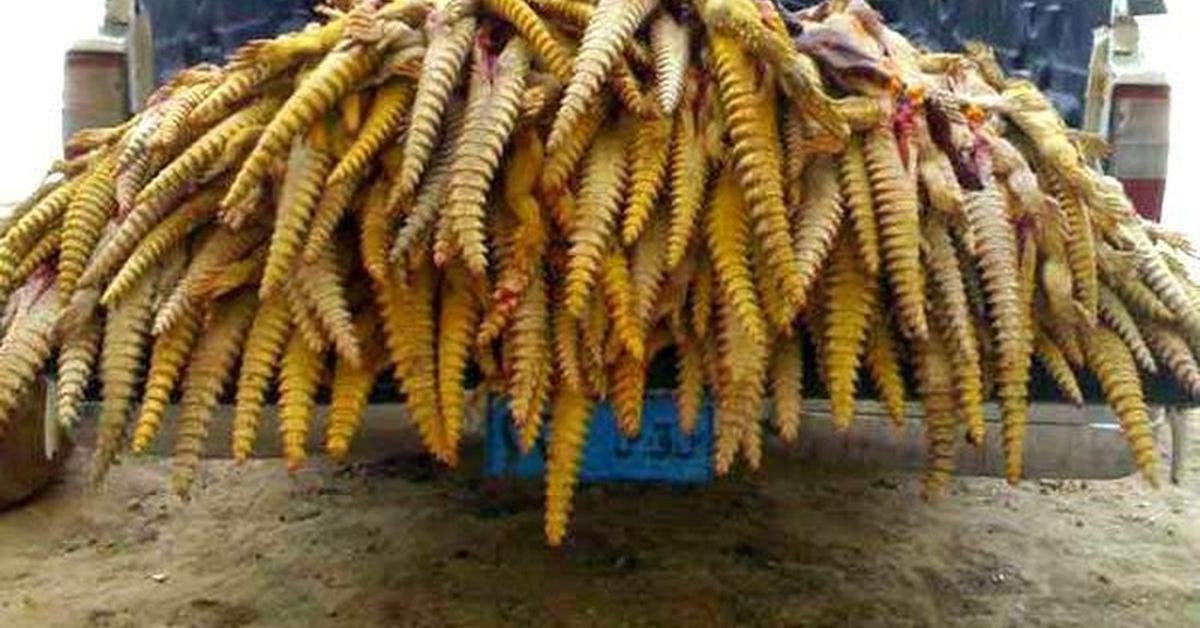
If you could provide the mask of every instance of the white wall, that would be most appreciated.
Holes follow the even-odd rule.
[[[21,199],[36,186],[50,162],[61,155],[61,105],[64,53],[72,41],[95,32],[103,20],[104,0],[22,0],[4,3],[4,17],[0,21],[0,212]]]
[[[1168,41],[1164,42],[1172,52],[1167,58],[1168,79],[1172,88],[1170,153],[1168,159],[1168,176],[1164,202],[1163,221],[1166,225],[1189,234],[1195,242],[1200,243],[1200,64],[1198,60],[1200,49],[1195,40],[1200,23],[1200,3],[1193,0],[1172,0],[1167,4],[1171,17],[1168,32],[1163,35]]]

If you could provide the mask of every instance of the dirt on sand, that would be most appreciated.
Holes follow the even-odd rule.
[[[87,450],[78,450],[64,479],[39,499],[0,516],[0,626],[218,627],[263,626],[972,626],[1200,626],[1200,468],[1185,483],[1154,491],[1139,480],[1027,482],[1014,489],[994,479],[959,479],[945,500],[921,503],[915,476],[886,470],[821,470],[776,452],[759,474],[734,476],[704,487],[594,486],[581,490],[569,544],[556,551],[543,546],[540,488],[534,483],[481,483],[478,468],[446,473],[415,454],[342,467],[320,466],[290,477],[276,460],[206,463],[203,487],[186,503],[167,494],[168,461],[152,458],[125,463],[100,490],[86,486]]]

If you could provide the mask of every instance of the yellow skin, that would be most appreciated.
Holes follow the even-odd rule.
[[[183,277],[167,297],[165,294],[155,313],[153,329],[155,335],[163,334],[176,324],[181,315],[202,305],[199,288],[228,265],[241,259],[260,246],[265,236],[264,229],[244,229],[237,232],[219,227],[210,232],[191,259]]]
[[[651,318],[655,320],[664,321],[672,332],[677,334],[682,333],[689,312],[688,305],[689,294],[694,276],[700,266],[698,260],[688,259],[685,263],[667,272],[658,293],[655,303],[651,304]],[[702,251],[703,247],[697,242],[697,251]]]
[[[918,132],[918,159],[917,170],[921,184],[929,200],[929,207],[949,216],[959,216],[962,210],[963,190],[959,184],[948,156],[935,146],[925,125],[920,125]],[[1024,173],[1032,177],[1026,165]],[[1040,206],[1035,209],[1041,211]]]
[[[1087,195],[1094,186],[1081,156],[1067,135],[1067,127],[1048,100],[1028,81],[1013,81],[1004,90],[1003,97],[1008,102],[1007,115],[1023,133],[1031,139],[1038,152],[1039,160],[1065,182],[1067,189],[1081,190]]]
[[[639,335],[643,340],[649,336],[654,322],[655,309],[662,295],[666,273],[667,229],[666,217],[662,212],[658,212],[649,224],[645,233],[633,248],[630,260],[630,270],[633,293],[633,307]]]
[[[315,350],[297,333],[293,333],[286,346],[280,362],[279,387],[279,428],[282,439],[283,456],[289,470],[294,471],[303,466],[307,459],[307,444],[310,428],[316,409],[316,392],[325,376],[324,356]]]
[[[795,310],[782,293],[778,285],[769,271],[761,245],[756,241],[751,241],[751,264],[754,275],[755,286],[759,293],[761,306],[768,325],[768,335],[785,334],[791,334],[795,317]]]
[[[664,115],[669,116],[674,114],[683,94],[685,73],[691,62],[690,33],[687,26],[679,23],[668,12],[662,12],[652,23],[650,33],[651,46],[654,58],[655,76],[655,94]]]
[[[10,225],[0,239],[0,260],[7,265],[15,266],[39,240],[46,230],[56,223],[60,223],[79,185],[86,179],[82,176],[78,176],[59,185],[25,210]]]
[[[447,130],[441,144],[438,148],[425,175],[404,223],[396,233],[390,252],[390,258],[393,263],[405,259],[410,251],[431,229],[437,217],[446,193],[451,163],[462,127],[462,109],[451,109],[448,115]]]
[[[657,4],[657,0],[600,0],[586,28],[558,111],[547,140],[547,152],[554,153],[560,149],[565,139],[571,135],[600,97],[602,87],[617,64],[623,50],[633,38],[635,31]]]
[[[354,323],[356,338],[364,350],[362,364],[355,365],[339,358],[335,364],[331,387],[331,397],[326,435],[326,452],[335,460],[342,460],[348,452],[351,443],[361,424],[370,393],[379,374],[387,365],[386,351],[375,339],[380,323],[374,310],[368,309],[356,316]]]
[[[749,0],[714,0],[703,3],[702,16],[705,25],[723,37],[734,38],[755,55],[766,60],[779,75],[781,83],[792,104],[803,112],[813,126],[820,130],[820,136],[815,138],[820,145],[841,146],[849,134],[849,127],[834,108],[832,100],[822,92],[819,71],[814,62],[792,45],[774,7]]]
[[[765,342],[752,339],[746,333],[747,326],[727,303],[721,303],[718,308],[719,314],[717,375],[715,379],[716,435],[714,458],[714,470],[719,476],[728,473],[738,451],[742,450],[751,468],[756,468],[762,454],[754,446],[761,438],[746,431],[759,432],[766,393],[767,349]],[[750,448],[743,447],[749,441]]]
[[[115,185],[114,181],[116,162],[115,155],[111,153],[85,175],[85,179],[76,190],[64,213],[58,267],[58,291],[63,298],[68,298],[73,293],[89,259],[100,241],[102,231],[116,210]]]
[[[645,348],[639,323],[636,317],[634,295],[627,258],[619,249],[611,249],[603,261],[601,273],[601,283],[612,323],[612,333],[630,359],[640,362],[645,356]]]
[[[931,215],[926,217],[923,227],[923,249],[926,271],[929,276],[929,298],[932,318],[937,319],[944,332],[943,342],[953,368],[957,394],[963,417],[968,425],[972,444],[982,444],[985,431],[983,409],[982,373],[977,339],[957,253],[944,219],[940,216]]]
[[[717,180],[708,212],[707,229],[708,245],[716,276],[721,289],[722,299],[738,317],[748,337],[754,342],[766,343],[766,331],[750,266],[749,241],[750,237],[749,218],[743,203],[742,192],[730,167],[726,167]]]
[[[626,438],[635,438],[640,434],[644,406],[646,379],[646,363],[641,359],[635,359],[632,355],[622,352],[609,365],[609,388],[608,395],[616,414],[617,427]]]
[[[150,336],[150,330],[157,280],[156,274],[144,278],[125,300],[107,314],[103,344],[98,371],[102,389],[102,401],[97,422],[97,443],[93,458],[92,479],[97,482],[103,479],[122,446],[128,421],[135,402],[135,397],[143,369],[143,359]]]
[[[190,361],[181,387],[182,393],[176,425],[174,465],[172,476],[172,488],[178,495],[185,496],[190,492],[206,443],[209,425],[221,393],[232,376],[237,356],[254,313],[257,301],[252,291],[244,291],[216,305],[213,318],[207,323]]]
[[[71,157],[80,155],[85,156],[95,150],[112,145],[125,135],[140,119],[140,113],[117,125],[106,127],[80,130],[71,135],[64,143],[64,155]]]
[[[1177,317],[1180,330],[1192,337],[1200,337],[1200,310],[1191,299],[1183,284],[1172,271],[1149,237],[1136,223],[1131,221],[1122,225],[1121,232],[1133,245],[1135,255],[1138,262],[1139,273],[1146,285]]]
[[[1048,334],[1044,327],[1038,326],[1035,338],[1035,355],[1054,380],[1060,392],[1071,402],[1080,406],[1083,402],[1083,395],[1070,363],[1060,348]]]
[[[471,89],[487,93],[480,107],[468,116],[450,168],[450,176],[444,215],[449,220],[457,245],[469,270],[477,277],[485,273],[488,265],[484,218],[488,194],[508,141],[515,127],[519,109],[519,101],[530,66],[530,53],[521,39],[512,39],[494,61],[494,69],[487,68],[491,63],[478,47],[472,76]]]
[[[194,126],[205,126],[216,120],[226,118],[233,107],[256,91],[269,80],[300,63],[303,59],[326,52],[340,39],[344,31],[345,21],[340,18],[334,18],[317,28],[284,35],[271,40],[253,40],[240,47],[231,57],[227,72],[219,85],[189,113],[188,122]]]
[[[1200,368],[1187,339],[1175,330],[1165,325],[1159,323],[1150,325],[1147,334],[1147,339],[1155,354],[1180,385],[1194,398],[1200,398]]]
[[[348,135],[357,135],[362,127],[363,119],[364,96],[363,92],[351,92],[342,98],[337,107],[337,112],[339,120],[338,129]]]
[[[667,168],[670,155],[670,143],[672,119],[664,116],[657,116],[640,122],[635,132],[630,154],[630,184],[628,203],[625,208],[620,240],[627,246],[634,244],[642,234],[666,181]]]
[[[926,474],[923,481],[922,494],[927,499],[936,497],[944,492],[953,472],[957,439],[956,428],[958,422],[951,365],[940,337],[942,333],[935,327],[926,340],[918,344],[917,359],[917,379],[925,414]]]
[[[595,10],[594,3],[586,0],[532,0],[532,4],[536,7],[538,13],[548,16],[558,22],[580,29],[584,28],[590,20]]]
[[[130,448],[134,454],[143,454],[158,434],[168,405],[198,338],[203,322],[198,312],[190,312],[185,314],[171,332],[157,337],[152,347],[142,400]]]
[[[792,109],[784,109],[782,121],[782,137],[784,157],[784,169],[785,193],[789,211],[795,212],[795,207],[805,200],[801,177],[810,162],[815,156],[823,154],[836,154],[836,152],[822,147],[815,143],[811,126],[802,114]],[[859,143],[861,149],[861,138]]]
[[[576,317],[581,316],[600,269],[604,252],[611,244],[615,229],[615,222],[628,178],[624,145],[624,134],[608,128],[594,141],[584,166],[576,210],[569,233],[570,247],[564,297],[564,305]]]
[[[566,535],[566,527],[570,517],[575,486],[578,480],[579,469],[594,402],[582,393],[564,389],[557,394],[553,403],[549,444],[547,455],[546,480],[545,531],[548,545],[555,547],[561,545]]]
[[[1027,387],[1029,376],[1029,359],[1032,349],[1032,337],[1028,328],[1028,306],[1020,286],[1019,260],[1013,227],[1008,223],[1003,199],[993,187],[984,191],[968,193],[964,206],[966,216],[978,244],[977,258],[987,297],[991,326],[997,347],[997,380],[1002,412],[1007,479],[1014,484],[1021,478],[1023,443],[1028,407]]]
[[[860,258],[868,272],[877,277],[882,267],[876,212],[860,136],[854,136],[848,141],[846,151],[838,158],[838,168],[841,193],[846,205]]]
[[[611,100],[604,98],[593,108],[589,109],[569,134],[561,140],[560,145],[555,151],[547,150],[545,167],[538,187],[545,201],[550,202],[557,201],[559,197],[564,195],[569,181],[576,171],[590,146],[604,124],[608,119],[608,114],[612,107]]]
[[[394,144],[378,156],[383,166],[375,180],[366,186],[361,186],[370,171],[370,164],[364,163],[362,168],[354,168],[342,178],[328,185],[322,192],[316,206],[304,246],[303,257],[306,263],[313,263],[331,246],[337,229],[348,212],[358,212],[362,234],[362,246],[365,266],[377,273],[382,273],[394,221],[399,208],[387,203],[386,193],[391,186],[390,176],[398,169],[402,155],[400,147]],[[380,136],[380,143],[392,136]],[[372,124],[376,132],[380,129]],[[365,133],[373,132],[369,127]]]
[[[529,83],[521,98],[518,127],[527,127],[540,123],[545,116],[549,113],[560,94],[560,87],[556,80],[543,73],[531,72]]]
[[[261,279],[268,250],[265,245],[261,245],[242,259],[229,263],[198,284],[194,293],[197,299],[215,299],[233,292],[243,287],[251,285],[257,286]]]
[[[559,377],[558,389],[582,392],[585,388],[582,372],[582,368],[579,325],[577,319],[569,313],[565,307],[554,307],[552,313],[553,337],[554,346],[555,372]]]
[[[991,150],[991,163],[995,174],[1010,194],[1010,210],[1013,210],[1014,218],[1020,218],[1026,216],[1037,216],[1047,210],[1048,198],[1040,188],[1039,182],[1021,152],[1010,142],[1002,138],[985,133],[980,136],[986,141]]]
[[[52,226],[29,250],[23,259],[9,272],[0,273],[0,294],[7,294],[13,285],[20,285],[40,267],[45,263],[52,260],[54,256],[58,254],[61,246],[61,227]]]
[[[40,189],[0,224],[0,295],[12,302],[0,363],[0,423],[56,349],[61,357],[67,421],[80,393],[101,320],[122,335],[100,362],[109,413],[101,422],[103,453],[118,449],[153,319],[157,331],[143,413],[151,426],[187,363],[177,489],[191,484],[216,392],[241,360],[234,455],[250,455],[263,398],[289,337],[314,356],[337,347],[329,452],[346,454],[380,361],[392,362],[423,440],[439,459],[453,464],[466,400],[461,381],[468,361],[477,364],[488,390],[508,392],[526,449],[535,441],[547,404],[567,423],[549,466],[547,533],[562,541],[587,415],[598,398],[610,398],[626,433],[639,430],[647,364],[667,337],[678,343],[680,424],[694,428],[708,388],[716,399],[718,471],[762,462],[761,420],[769,399],[782,435],[794,438],[802,397],[799,332],[807,331],[845,424],[854,392],[853,362],[865,361],[890,416],[904,419],[903,363],[916,363],[930,446],[929,496],[946,483],[957,437],[980,441],[979,402],[996,391],[1003,411],[1009,477],[1018,476],[1031,353],[1038,356],[1070,399],[1079,399],[1076,369],[1093,370],[1125,425],[1140,466],[1153,462],[1138,371],[1159,368],[1191,393],[1200,389],[1194,346],[1200,335],[1200,289],[1185,276],[1183,242],[1136,219],[1119,183],[1089,169],[1095,143],[1070,132],[1038,93],[966,58],[948,65],[945,76],[921,76],[921,53],[858,7],[837,3],[806,15],[805,28],[844,29],[904,84],[845,75],[796,51],[777,12],[760,0],[710,0],[701,7],[650,9],[621,0],[592,5],[494,0],[492,12],[518,25],[517,34],[470,0],[450,0],[432,10],[420,0],[354,7],[348,27],[321,27],[244,49],[226,69],[195,68],[159,91],[135,122],[77,135]],[[945,114],[956,151],[989,143],[977,156],[985,190],[964,191],[919,113],[911,130],[894,89]],[[555,69],[539,58],[513,74],[494,54],[500,47],[569,51],[582,34],[578,65]],[[312,385],[293,387],[288,433],[291,461],[300,460],[312,410]],[[323,174],[286,161],[296,144],[327,156]],[[460,71],[478,31],[481,56],[472,66],[479,89],[461,89]],[[377,315],[388,355],[362,326]],[[231,193],[224,220],[240,229],[208,223]],[[822,77],[837,78],[838,102],[827,97]],[[241,299],[251,302],[236,322],[228,310]],[[266,273],[268,304],[253,303]],[[305,199],[296,199],[296,181],[307,177]],[[43,261],[59,253],[61,276]],[[411,89],[413,111],[399,106]]]
[[[324,353],[332,342],[325,333],[318,318],[316,310],[305,292],[300,289],[299,282],[293,280],[284,287],[283,292],[290,316],[295,325],[296,331],[315,352]]]
[[[608,394],[606,349],[609,336],[610,321],[607,315],[607,308],[601,294],[597,293],[590,299],[581,324],[580,341],[582,374],[586,390],[592,395],[600,398]]]
[[[1177,318],[1176,313],[1162,301],[1146,284],[1138,275],[1124,276],[1113,273],[1106,273],[1102,270],[1104,277],[1101,287],[1106,286],[1118,295],[1130,311],[1154,320],[1165,322],[1175,322]]]
[[[330,184],[322,191],[315,208],[302,253],[303,263],[313,263],[328,248],[332,246],[336,231],[341,224],[347,213],[361,211],[368,203],[361,198],[371,194],[376,186],[367,186],[365,194],[360,194],[360,185],[365,172],[350,179],[346,179]],[[356,206],[354,201],[360,201]]]
[[[147,239],[157,240],[160,236],[149,236],[167,217],[182,214],[212,216],[219,210],[219,201],[227,181],[219,179],[203,187],[177,206],[173,199],[167,203],[157,202],[139,203],[121,222],[112,236],[96,252],[80,280],[83,287],[96,285],[127,263],[138,248],[151,245],[143,243]],[[113,295],[105,298],[107,304],[119,297],[119,291],[129,288],[127,282],[121,290],[111,285],[105,291]]]
[[[778,336],[773,344],[769,369],[769,380],[773,411],[773,422],[783,442],[792,443],[796,441],[804,414],[803,361],[803,342],[798,334]]]
[[[803,176],[804,200],[792,225],[798,270],[804,290],[801,306],[807,305],[810,291],[822,267],[833,248],[841,228],[846,205],[842,196],[836,163],[829,157],[819,156],[808,165]]]
[[[700,413],[704,402],[705,368],[705,357],[701,344],[691,339],[686,339],[677,343],[678,361],[678,383],[676,389],[676,402],[679,415],[679,428],[685,434],[692,434],[698,426]]]
[[[282,185],[268,259],[260,289],[260,297],[265,299],[278,289],[289,276],[293,264],[299,255],[326,176],[333,166],[334,158],[320,134],[313,134],[305,145],[299,145],[292,149],[288,162],[287,174]]]
[[[1157,373],[1157,366],[1152,351],[1143,336],[1134,316],[1126,307],[1119,296],[1106,286],[1100,285],[1098,295],[1099,320],[1112,330],[1124,341],[1142,370],[1152,374]]]
[[[516,267],[518,261],[515,251],[515,241],[516,221],[507,215],[493,216],[496,223],[493,239],[495,244],[494,255],[498,263],[494,288],[482,298],[485,310],[475,341],[477,348],[486,348],[501,335],[511,322],[514,316],[514,311],[518,307],[531,280],[531,271],[528,267],[520,269]]]
[[[0,438],[11,421],[16,420],[15,414],[53,350],[54,344],[54,329],[59,310],[59,298],[48,269],[14,297],[13,318],[8,322],[0,349],[0,417]]]
[[[881,312],[876,315],[877,323],[868,334],[866,352],[864,360],[871,374],[872,379],[891,420],[894,426],[902,426],[905,421],[905,388],[897,345],[886,316]]]
[[[571,79],[571,53],[555,39],[548,27],[531,7],[523,0],[482,0],[481,4],[484,9],[500,17],[513,26],[519,35],[528,42],[535,54],[542,59],[551,72],[559,81],[566,82]]]
[[[920,264],[920,233],[918,200],[916,187],[902,164],[896,139],[889,129],[877,129],[865,135],[864,150],[879,226],[879,239],[883,265],[898,302],[902,329],[910,340],[920,340],[928,334],[924,303],[924,277]]]
[[[621,55],[613,67],[609,87],[623,107],[630,113],[644,119],[654,118],[660,115],[657,103],[650,94],[646,92],[637,76],[633,71],[625,57]]]
[[[506,205],[516,220],[512,235],[511,263],[508,274],[503,273],[497,283],[497,290],[513,296],[521,294],[532,275],[540,271],[540,266],[547,243],[548,225],[543,216],[542,208],[534,194],[539,173],[544,163],[544,151],[540,137],[531,128],[520,132],[515,139],[513,154],[506,170],[503,194]]]
[[[327,179],[328,184],[360,178],[363,172],[389,139],[393,138],[402,127],[413,97],[413,88],[409,82],[394,80],[385,84],[375,91],[370,109],[352,144],[339,161]]]
[[[698,76],[689,75],[673,128],[669,169],[669,185],[670,219],[667,256],[667,268],[672,269],[679,265],[685,254],[690,243],[704,203],[710,162],[705,152],[703,133],[698,132],[695,111],[699,94]]]
[[[325,249],[315,263],[301,266],[295,274],[296,285],[314,311],[323,334],[330,339],[338,356],[352,365],[360,366],[362,361],[362,348],[356,339],[349,304],[345,290],[348,264],[338,260],[333,250]]]
[[[365,195],[358,210],[359,250],[363,265],[372,278],[381,281],[388,273],[387,262],[389,238],[392,234],[395,214],[387,208],[385,192],[390,181],[384,176],[379,176],[366,190]]]
[[[60,341],[57,369],[57,382],[58,422],[64,428],[71,429],[78,420],[86,389],[99,355],[103,325],[98,315],[91,315]]]
[[[508,387],[514,423],[518,430],[520,448],[528,452],[534,445],[542,424],[542,412],[548,401],[554,364],[550,343],[549,303],[544,279],[540,271],[535,274],[514,314],[511,330],[505,338],[504,355],[512,376]]]
[[[453,265],[447,272],[446,280],[442,286],[441,309],[438,324],[437,357],[437,377],[438,399],[446,448],[446,462],[453,467],[458,461],[458,447],[465,421],[466,407],[464,378],[471,345],[476,332],[480,311],[473,295],[467,287],[467,278],[463,268]]]
[[[871,130],[885,123],[888,114],[887,110],[880,98],[869,96],[847,96],[833,102],[832,107],[836,114],[843,119],[852,131],[858,132]]]
[[[787,299],[798,307],[805,303],[806,283],[798,262],[785,206],[779,136],[774,113],[774,99],[771,76],[759,77],[751,58],[735,39],[710,33],[709,40],[714,60],[720,96],[730,137],[732,161],[753,226],[753,232],[763,248],[771,273],[780,284]]]
[[[115,182],[115,195],[117,206],[117,215],[122,217],[130,211],[137,196],[143,187],[162,166],[167,158],[160,153],[146,153],[129,166],[117,172]]]
[[[389,206],[401,203],[415,193],[435,148],[451,92],[471,51],[477,24],[473,17],[467,17],[449,24],[437,10],[429,14],[425,29],[430,40],[414,96],[408,128],[404,141],[404,158],[393,188],[389,194]]]
[[[206,125],[227,117],[239,103],[247,99],[267,82],[275,72],[264,66],[228,70],[219,85],[189,113],[189,122],[198,125]]]
[[[1157,478],[1155,474],[1156,458],[1153,434],[1150,428],[1149,417],[1135,363],[1127,347],[1115,333],[1102,326],[1095,329],[1086,343],[1088,365],[1097,376],[1109,404],[1119,419],[1133,453],[1134,460],[1144,477],[1152,484],[1157,485]]]
[[[178,90],[165,106],[159,123],[148,140],[148,146],[153,153],[160,156],[169,156],[207,127],[190,124],[189,117],[192,111],[213,92],[218,85],[216,81],[217,74],[213,73],[212,80],[204,80]]]
[[[435,315],[434,308],[437,286],[437,279],[430,264],[426,263],[411,272],[410,283],[406,286],[394,280],[376,286],[375,294],[396,379],[400,384],[408,402],[408,407],[427,450],[444,462],[448,456],[437,395]]]
[[[170,97],[174,86],[168,84],[157,90],[152,99],[147,104],[146,110],[138,116],[136,122],[123,136],[120,144],[116,149],[114,171],[120,173],[134,167],[140,161],[144,161],[150,151],[150,139],[155,132],[162,120],[164,112],[168,106]]]
[[[709,337],[709,331],[716,301],[715,293],[718,288],[716,273],[710,260],[704,257],[692,274],[689,298],[691,302],[690,316],[689,320],[691,327],[697,338],[703,339]]]
[[[308,74],[267,125],[260,139],[241,167],[222,202],[226,222],[235,227],[243,223],[253,211],[261,192],[260,187],[273,161],[286,154],[295,138],[301,135],[336,105],[340,99],[373,71],[379,59],[379,54],[369,48],[354,46],[343,50],[334,51],[325,56],[315,69]]]
[[[278,364],[293,328],[285,298],[281,295],[276,295],[260,303],[247,334],[247,340],[242,352],[236,391],[233,425],[232,449],[235,460],[243,461],[249,458],[252,453],[265,402],[267,388],[274,378]]]
[[[832,255],[825,276],[824,294],[826,307],[823,350],[821,356],[830,397],[832,419],[835,429],[848,430],[854,417],[856,385],[859,367],[875,305],[877,286],[857,259],[851,240],[842,236]]]
[[[147,274],[171,252],[182,246],[190,233],[209,222],[217,214],[217,195],[214,190],[197,197],[198,202],[188,201],[148,231],[136,245],[105,288],[101,301],[107,306],[117,302],[139,279]],[[108,251],[113,250],[112,243],[115,237],[97,255],[85,275],[101,276],[108,273],[95,263]],[[85,281],[84,285],[92,285]]]

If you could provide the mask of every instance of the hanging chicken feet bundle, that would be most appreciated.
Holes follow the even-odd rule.
[[[816,362],[838,429],[852,429],[857,396],[869,379],[895,422],[903,421],[906,369],[925,412],[929,496],[946,487],[960,441],[983,445],[985,402],[1000,405],[1007,478],[1021,479],[1032,361],[1039,360],[1067,399],[1082,402],[1077,373],[1091,372],[1121,422],[1139,468],[1153,483],[1155,458],[1140,372],[1163,373],[1189,394],[1200,395],[1200,288],[1184,271],[1189,242],[1138,218],[1118,183],[1090,166],[1095,142],[1071,130],[1031,83],[1006,77],[984,46],[961,54],[923,52],[890,29],[863,0],[834,0],[791,15],[759,0],[367,0],[327,9],[321,24],[242,47],[221,67],[202,65],[180,72],[127,124],[76,134],[42,186],[5,221],[0,236],[0,294],[7,303],[0,358],[0,431],[19,420],[14,402],[47,366],[58,372],[58,421],[71,428],[93,377],[101,388],[94,470],[98,480],[123,450],[144,451],[158,438],[166,406],[178,397],[173,488],[190,492],[221,396],[234,391],[233,454],[251,457],[273,387],[287,467],[304,465],[319,391],[331,391],[324,448],[336,460],[348,453],[376,379],[394,377],[425,447],[447,466],[458,463],[471,385],[508,398],[522,449],[548,429],[545,533],[551,545],[563,542],[592,410],[608,400],[624,435],[639,434],[650,363],[673,347],[679,427],[695,430],[706,394],[715,406],[714,468],[761,464],[765,419],[790,443],[803,430],[804,359]]]

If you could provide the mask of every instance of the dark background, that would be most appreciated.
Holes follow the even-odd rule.
[[[1081,113],[1094,27],[1106,22],[1110,3],[1106,0],[874,0],[873,5],[884,13],[891,25],[928,48],[950,50],[960,49],[964,40],[981,39],[995,46],[1006,68],[1034,79],[1070,120],[1077,121]],[[298,28],[311,18],[312,0],[141,0],[142,7],[149,13],[152,24],[157,78],[161,82],[178,69],[202,61],[218,61],[243,41]],[[811,0],[780,0],[784,6],[794,9],[816,3]]]

